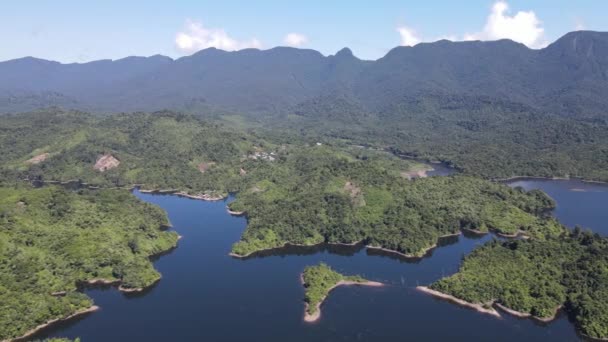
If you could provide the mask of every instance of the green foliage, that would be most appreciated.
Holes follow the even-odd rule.
[[[127,191],[112,190],[71,192],[55,187],[32,190],[18,185],[22,179],[53,181],[76,180],[103,187],[124,187],[139,184],[145,189],[171,189],[196,194],[204,192],[220,194],[238,190],[236,201],[230,204],[231,210],[247,212],[248,226],[231,252],[242,256],[287,244],[349,243],[360,242],[419,257],[441,237],[465,229],[506,234],[526,233],[532,240],[488,244],[465,259],[461,273],[432,285],[438,289],[469,301],[482,302],[495,299],[509,307],[543,317],[549,316],[557,305],[565,303],[583,331],[590,336],[606,336],[608,293],[603,242],[579,233],[574,238],[561,237],[566,229],[546,214],[556,204],[540,190],[527,192],[470,176],[433,177],[408,181],[403,174],[423,166],[380,151],[349,146],[354,143],[390,145],[415,156],[452,162],[466,174],[494,178],[519,174],[548,176],[565,175],[604,179],[606,124],[599,122],[572,122],[565,118],[549,120],[545,116],[521,112],[518,121],[509,121],[513,108],[507,103],[452,106],[434,98],[424,98],[416,106],[396,108],[407,120],[371,115],[344,125],[330,120],[322,128],[314,118],[297,118],[302,134],[295,137],[290,127],[262,138],[185,115],[166,112],[96,117],[81,113],[51,111],[3,117],[0,123],[0,241],[0,311],[7,314],[0,318],[0,336],[14,337],[47,320],[64,316],[91,305],[90,299],[75,289],[78,282],[96,278],[121,281],[124,288],[143,288],[160,278],[147,257],[174,247],[177,235],[157,229],[168,222],[162,210],[135,200]],[[98,157],[107,152],[121,161],[119,167],[103,172],[92,169]],[[26,161],[47,152],[47,159],[35,165]],[[328,278],[320,283],[331,284],[333,272],[325,272]],[[321,291],[312,293],[313,298],[320,298]],[[50,295],[65,290],[66,296]],[[430,120],[419,120],[423,112]]]
[[[252,168],[243,181],[243,189],[231,205],[232,210],[247,211],[248,225],[241,239],[233,248],[233,254],[246,255],[264,249],[279,247],[287,243],[305,245],[317,244],[322,242],[339,243],[351,243],[360,241],[419,257],[424,250],[435,244],[440,236],[456,233],[462,228],[511,234],[522,232],[540,238],[561,234],[564,228],[554,221],[544,217],[544,213],[554,207],[553,201],[542,193],[535,191],[529,193],[500,184],[468,177],[434,177],[409,181],[401,176],[399,170],[405,170],[412,165],[395,165],[394,157],[376,155],[372,158],[358,158],[327,146],[315,146],[304,148],[295,148],[279,154],[278,160],[261,168]]]
[[[324,263],[320,263],[319,265],[306,267],[302,275],[303,284],[305,288],[305,300],[308,304],[307,309],[308,314],[313,314],[318,311],[317,307],[327,296],[330,290],[341,281],[366,282],[367,280],[357,275],[353,276],[345,276],[335,271],[330,267]]]
[[[584,334],[596,338],[608,338],[608,253],[608,239],[577,230],[574,233],[547,239],[543,241],[537,239],[500,242],[495,240],[474,251],[466,257],[458,273],[432,284],[431,288],[474,303],[498,302],[509,308],[538,317],[552,317],[558,307],[563,305]]]
[[[291,140],[295,135],[306,141],[343,139],[346,143],[384,147],[388,146],[396,152],[419,159],[438,160],[451,164],[465,174],[491,179],[507,178],[517,176],[562,177],[579,177],[596,180],[608,181],[608,122],[604,119],[582,119],[578,117],[556,115],[517,103],[480,96],[448,95],[422,93],[410,98],[401,99],[393,105],[376,112],[372,110],[354,120],[348,116],[353,113],[348,105],[335,110],[339,115],[328,118],[322,115],[316,115],[317,108],[307,103],[296,111],[302,115],[268,120],[272,130],[268,134],[282,135]],[[334,98],[327,98],[334,105],[341,105]]]
[[[0,339],[17,337],[36,326],[53,319],[62,318],[92,305],[91,299],[76,289],[79,283],[94,279],[119,280],[125,288],[138,288],[147,286],[158,280],[159,275],[153,268],[148,256],[170,249],[177,244],[177,234],[161,230],[168,222],[166,215],[160,208],[140,201],[126,190],[80,190],[73,192],[54,186],[35,189],[22,186],[0,188],[0,313]],[[132,249],[131,241],[137,241],[137,250]]]
[[[146,189],[178,189],[195,194],[212,190],[224,194],[229,191],[237,190],[239,182],[239,167],[242,157],[254,151],[254,147],[264,146],[264,142],[250,135],[225,129],[215,124],[206,123],[191,116],[164,112],[149,114],[121,114],[100,118],[81,113],[51,111],[3,117],[0,123],[0,146],[4,146],[0,161],[6,179],[10,174],[14,178],[23,179],[62,181],[78,180],[89,184],[107,187],[140,184]],[[93,168],[97,158],[106,153],[111,154],[121,162],[116,168],[101,173]],[[26,161],[43,153],[49,153],[48,158],[37,164],[31,164]],[[208,169],[203,173],[198,169],[201,163],[209,164]]]

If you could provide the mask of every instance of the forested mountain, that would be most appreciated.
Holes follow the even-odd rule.
[[[328,58],[313,50],[285,48],[231,52],[209,49],[175,60],[162,56],[136,57],[79,64],[62,64],[29,57],[0,63],[0,168],[0,260],[0,302],[4,294],[6,318],[0,319],[0,339],[16,336],[52,318],[64,317],[92,305],[88,298],[74,290],[80,282],[102,279],[122,282],[123,291],[144,288],[160,277],[146,258],[175,245],[178,235],[161,231],[167,220],[157,208],[142,204],[121,188],[137,187],[214,201],[236,191],[236,200],[230,203],[230,213],[247,215],[248,226],[232,250],[234,256],[244,256],[286,244],[361,243],[376,248],[384,248],[409,256],[422,256],[442,236],[459,233],[461,229],[485,233],[492,231],[510,236],[525,234],[531,239],[504,243],[492,242],[465,260],[460,274],[431,286],[461,299],[482,303],[492,298],[512,309],[543,317],[561,303],[587,336],[606,338],[606,297],[605,281],[606,239],[577,232],[569,235],[563,225],[546,215],[556,204],[540,191],[527,192],[473,176],[493,179],[514,176],[565,176],[608,181],[608,33],[573,32],[540,51],[506,40],[490,42],[436,42],[396,48],[377,61],[361,61],[347,48]],[[417,158],[442,161],[456,167],[463,175],[410,180],[411,173],[424,167],[414,161],[395,157],[386,150]],[[51,186],[33,189],[23,184],[32,181],[36,184],[63,182],[89,185],[77,191]],[[511,282],[495,282],[504,258]],[[32,311],[28,302],[41,304]]]
[[[346,48],[327,58],[316,51],[281,47],[266,50],[248,49],[235,52],[228,52],[212,48],[175,60],[163,56],[131,57],[115,61],[104,60],[81,64],[62,64],[29,57],[0,63],[0,112],[14,112],[34,109],[47,105],[96,111],[123,111],[172,109],[190,111],[221,110],[253,115],[267,114],[282,115],[303,110],[314,111],[314,104],[330,100],[343,101],[350,114],[391,113],[412,107],[420,96],[449,97],[477,97],[513,103],[546,113],[582,117],[607,117],[608,98],[602,95],[608,93],[608,33],[585,31],[568,33],[545,49],[533,50],[509,40],[485,42],[450,42],[445,40],[408,47],[396,47],[378,61],[361,61]]]

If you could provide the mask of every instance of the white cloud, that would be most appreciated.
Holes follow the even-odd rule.
[[[308,43],[308,37],[302,34],[298,33],[290,33],[285,36],[284,41],[285,44],[292,47],[298,47]]]
[[[212,47],[228,51],[232,51],[247,48],[261,48],[261,42],[255,38],[245,41],[240,41],[231,37],[222,29],[205,27],[201,22],[187,20],[183,31],[177,33],[175,39],[175,43],[178,50],[184,53],[193,53],[200,50]]]
[[[404,46],[413,46],[421,42],[420,38],[417,36],[416,32],[411,29],[411,28],[404,26],[400,26],[396,29],[399,34],[401,38],[401,45]]]
[[[548,44],[544,36],[544,29],[541,22],[533,11],[519,11],[512,16],[509,15],[509,5],[503,1],[497,1],[493,6],[490,14],[482,31],[464,36],[464,40],[494,40],[507,38],[524,44],[532,48],[539,48]]]

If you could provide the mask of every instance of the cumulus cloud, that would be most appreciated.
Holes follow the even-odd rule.
[[[299,47],[307,43],[308,43],[308,37],[302,34],[298,33],[290,33],[286,35],[284,39],[284,43],[288,46],[295,47]]]
[[[421,40],[417,35],[415,31],[408,27],[404,26],[400,26],[396,29],[399,34],[401,38],[401,45],[404,46],[413,46],[421,42]]]
[[[178,50],[184,53],[193,53],[200,50],[212,47],[228,51],[238,50],[248,48],[261,48],[261,42],[254,38],[244,41],[240,41],[228,35],[223,29],[215,28],[207,28],[200,22],[187,20],[184,29],[176,34],[175,43]]]
[[[547,42],[544,35],[544,30],[542,23],[533,11],[519,11],[514,15],[510,15],[509,6],[505,1],[497,1],[493,6],[490,14],[482,31],[475,33],[465,35],[464,40],[494,40],[507,38],[524,44],[532,48],[539,48],[545,46]]]

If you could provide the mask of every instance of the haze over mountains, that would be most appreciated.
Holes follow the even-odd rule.
[[[28,57],[0,63],[0,112],[20,112],[47,106],[55,106],[99,112],[150,111],[164,109],[191,111],[213,110],[252,114],[344,115],[348,116],[375,115],[382,116],[420,106],[420,102],[430,98],[444,106],[470,106],[480,102],[501,103],[531,111],[588,118],[608,118],[608,33],[587,31],[570,32],[544,49],[533,50],[511,40],[458,42],[442,41],[395,48],[377,62],[357,59],[347,47],[332,56],[326,57],[314,50],[279,47],[268,50],[247,49],[235,52],[228,52],[212,48],[175,60],[164,56],[130,57],[114,61],[104,60],[81,64],[66,64]]]

